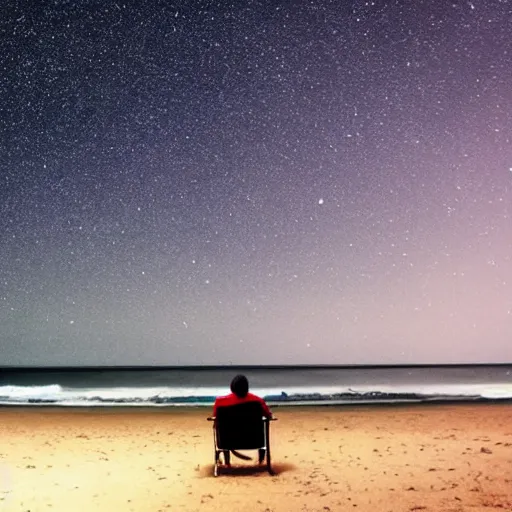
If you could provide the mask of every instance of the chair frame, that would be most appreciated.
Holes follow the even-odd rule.
[[[264,453],[263,461],[261,458],[260,463],[265,460],[266,469],[270,475],[275,475],[271,465],[270,440],[270,422],[277,420],[277,418],[271,417],[269,418],[262,415],[263,438],[264,442],[262,446],[247,448],[243,446],[231,446],[227,448],[219,445],[219,428],[223,428],[219,424],[217,417],[213,416],[207,418],[207,420],[213,422],[214,450],[214,475],[216,478],[219,474],[219,463],[220,453],[226,451],[231,451],[239,449],[244,450],[249,449],[253,450],[254,449],[259,451],[260,454],[262,449]],[[223,409],[240,407],[237,405],[222,406]]]

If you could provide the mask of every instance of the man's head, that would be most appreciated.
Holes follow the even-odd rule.
[[[236,396],[240,398],[244,398],[247,394],[249,390],[249,386],[248,379],[243,375],[236,375],[233,379],[231,383],[230,389]]]

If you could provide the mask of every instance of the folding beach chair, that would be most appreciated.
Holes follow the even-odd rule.
[[[219,458],[221,452],[241,450],[258,450],[260,464],[266,460],[266,468],[270,475],[274,475],[271,465],[270,446],[269,441],[270,421],[277,418],[267,418],[263,416],[263,412],[260,402],[252,401],[234,405],[217,407],[217,417],[209,417],[207,421],[213,421],[215,457],[214,475],[217,476],[219,472]]]

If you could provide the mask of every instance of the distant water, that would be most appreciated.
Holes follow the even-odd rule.
[[[238,373],[244,373],[250,379],[251,391],[263,397],[272,405],[387,403],[459,400],[463,401],[512,400],[512,365],[494,366],[368,367],[333,368],[329,367],[208,367],[204,368],[84,369],[47,370],[41,369],[0,369],[0,405],[111,406],[211,406],[216,396],[228,393],[230,380]]]

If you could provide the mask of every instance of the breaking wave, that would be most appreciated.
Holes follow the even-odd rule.
[[[402,386],[316,387],[298,387],[282,389],[254,388],[251,391],[265,398],[270,405],[345,404],[416,402],[449,401],[483,401],[512,400],[512,384],[502,384],[434,385]],[[8,385],[0,386],[0,405],[12,405],[23,406],[34,405],[77,406],[212,406],[216,396],[225,394],[226,388],[204,387],[145,387],[67,388],[56,384],[40,386],[20,386]]]

